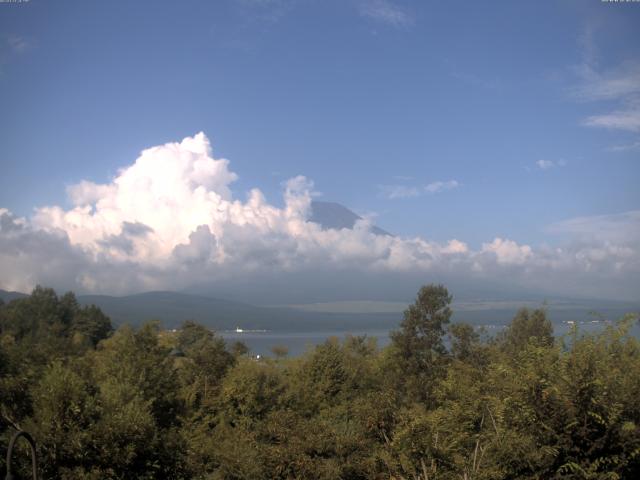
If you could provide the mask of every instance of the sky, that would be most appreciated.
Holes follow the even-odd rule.
[[[491,285],[517,285],[536,291],[607,298],[638,299],[640,281],[640,3],[591,1],[459,2],[380,0],[234,0],[165,2],[161,1],[29,1],[0,3],[0,288],[26,290],[38,283],[100,293],[124,293],[154,289],[203,289],[226,282],[241,288],[245,281],[282,272],[283,278],[321,277],[330,284],[339,272],[378,278],[381,298],[390,275]],[[312,199],[339,202],[366,218],[355,231],[326,232],[306,221]],[[396,235],[379,239],[366,229],[371,222]]]

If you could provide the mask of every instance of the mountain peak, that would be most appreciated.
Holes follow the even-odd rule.
[[[324,230],[331,229],[352,229],[357,221],[363,218],[341,204],[334,202],[312,201],[311,206],[311,214],[309,221],[319,224]],[[376,226],[372,226],[370,230],[373,234],[393,236],[390,233]]]

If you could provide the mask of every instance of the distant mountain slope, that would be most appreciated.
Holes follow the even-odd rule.
[[[125,296],[93,295],[77,295],[78,302],[82,305],[97,305],[117,325],[128,324],[136,326],[150,320],[159,320],[164,328],[176,328],[186,320],[192,320],[216,330],[232,330],[238,327],[249,329],[312,331],[320,329],[355,330],[365,328],[395,328],[400,317],[395,314],[351,314],[319,312],[306,312],[284,307],[280,308],[262,307],[204,296],[175,292],[157,291]],[[29,296],[23,293],[0,290],[0,298],[6,303]]]
[[[15,299],[22,298],[26,297],[27,295],[23,293],[12,291],[7,291],[0,289],[0,300],[5,301],[3,302],[7,303]]]
[[[256,322],[264,319],[264,313],[260,308],[238,302],[227,301],[203,296],[186,294],[174,292],[163,292],[159,291],[119,297],[103,295],[81,295],[77,297],[81,304],[94,304],[99,307],[118,324],[126,323],[139,324],[147,320],[154,319],[161,320],[166,327],[173,327],[185,320],[193,320],[217,328],[233,328],[246,325],[254,326]]]
[[[338,203],[332,202],[313,201],[311,204],[311,214],[310,221],[321,225],[323,229],[352,229],[357,221],[362,219],[362,218],[344,206]],[[371,226],[371,232],[380,235],[384,235],[393,236],[390,233],[376,226]]]
[[[243,303],[224,300],[204,296],[173,292],[149,292],[140,294],[119,297],[103,295],[79,295],[78,300],[82,305],[94,304],[102,309],[116,325],[125,323],[136,325],[152,319],[160,320],[164,328],[176,328],[185,320],[192,320],[217,330],[228,330],[240,327],[244,329],[293,330],[305,331],[330,328],[339,329],[362,328],[366,326],[388,328],[395,328],[400,316],[394,314],[341,314],[306,312],[288,308],[259,307]]]
[[[138,325],[149,319],[159,319],[165,328],[175,328],[185,320],[189,319],[218,330],[228,330],[237,328],[298,331],[349,330],[381,328],[392,329],[397,327],[402,318],[402,308],[399,303],[396,309],[369,310],[356,308],[349,310],[326,310],[301,306],[260,307],[244,303],[218,299],[207,296],[173,292],[150,292],[141,294],[119,297],[99,295],[82,295],[77,298],[81,304],[96,304],[117,324],[127,323]],[[577,301],[556,299],[546,307],[553,322],[580,321],[590,320],[601,315],[611,320],[617,319],[626,313],[638,311],[639,305],[635,303],[587,300]],[[454,315],[452,320],[480,324],[504,324],[510,321],[520,307],[538,308],[543,305],[540,301],[515,300],[506,302],[462,302],[453,305]]]
[[[359,331],[379,329],[396,329],[402,318],[403,305],[397,301],[391,309],[389,302],[380,302],[382,307],[371,302],[338,302],[321,304],[293,305],[273,307],[261,307],[239,302],[218,299],[207,296],[173,292],[148,292],[139,294],[119,297],[104,295],[78,295],[78,301],[84,305],[95,304],[109,316],[115,325],[128,324],[139,325],[149,320],[159,320],[164,328],[177,328],[184,320],[193,320],[216,330],[232,330],[236,328],[297,332],[346,331]],[[550,318],[554,323],[597,319],[601,315],[611,320],[617,319],[626,313],[639,312],[639,303],[589,300],[567,300],[555,299],[547,305]],[[504,324],[510,321],[521,306],[536,308],[542,305],[542,301],[512,300],[508,301],[490,301],[458,302],[453,305],[453,321],[461,321],[476,324]],[[24,293],[0,291],[0,299],[6,302],[26,297]]]

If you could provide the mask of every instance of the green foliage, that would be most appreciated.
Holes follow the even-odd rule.
[[[442,376],[446,362],[446,351],[443,341],[446,326],[449,322],[452,313],[450,306],[452,298],[447,289],[441,285],[429,285],[421,288],[418,293],[415,303],[404,312],[404,318],[400,325],[400,330],[391,332],[393,359],[392,365],[395,372],[394,378],[400,381],[395,388],[405,388],[408,394],[421,401],[430,401],[431,391],[435,381]]]
[[[469,361],[473,360],[478,347],[480,337],[471,325],[463,323],[457,323],[450,326],[448,330],[451,341],[451,353],[453,357],[465,361]]]
[[[271,348],[271,352],[278,358],[283,358],[287,356],[289,352],[289,350],[287,346],[283,345],[275,345]]]
[[[90,305],[78,310],[74,316],[71,329],[75,334],[74,339],[79,337],[91,343],[95,347],[99,341],[108,337],[113,331],[110,320],[99,308],[94,305]]]
[[[216,396],[225,373],[235,362],[235,356],[226,350],[225,342],[221,338],[217,338],[211,331],[200,325],[187,321],[183,325],[178,338],[177,346],[185,356],[176,363],[179,380],[182,386],[181,392],[182,400],[197,414],[200,410],[210,408]]]
[[[187,321],[178,332],[164,332],[153,321],[136,330],[125,325],[113,333],[108,319],[96,307],[80,307],[72,293],[58,297],[52,290],[38,287],[30,297],[0,305],[0,442],[5,445],[17,427],[30,431],[38,441],[43,478],[58,479],[332,479],[480,480],[485,479],[640,479],[640,343],[628,332],[636,317],[629,317],[597,334],[572,333],[562,342],[554,342],[551,324],[544,310],[521,310],[497,338],[484,341],[469,324],[449,324],[451,297],[445,287],[430,285],[421,289],[387,348],[379,349],[373,339],[358,336],[327,340],[296,359],[288,357],[284,348],[274,348],[276,359],[254,359],[243,344],[229,346],[209,329]]]
[[[554,341],[553,332],[553,326],[548,318],[544,309],[535,309],[532,313],[528,308],[523,308],[519,310],[511,323],[500,336],[499,339],[504,349],[515,352],[525,347],[528,343],[533,342],[542,345],[548,346],[552,345]]]
[[[0,335],[4,338],[4,342],[19,342],[23,355],[29,357],[39,363],[44,363],[53,357],[59,357],[70,349],[81,350],[95,346],[100,341],[110,336],[113,330],[110,320],[96,305],[80,307],[74,294],[69,292],[58,298],[54,290],[37,286],[29,297],[15,300],[6,305],[0,307]]]
[[[98,403],[90,384],[77,372],[57,360],[46,369],[43,377],[33,390],[33,416],[29,419],[27,427],[38,440],[41,445],[42,464],[45,477],[50,477],[56,473],[56,468],[68,469],[90,464],[94,459],[91,454],[92,442],[91,431],[99,417]]]

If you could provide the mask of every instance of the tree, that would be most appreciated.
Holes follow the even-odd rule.
[[[451,339],[451,352],[455,359],[456,358],[464,361],[470,359],[479,342],[479,335],[474,330],[473,326],[465,323],[455,323],[448,328]]]
[[[80,307],[73,293],[57,297],[51,289],[37,288],[32,297],[0,306],[0,445],[6,445],[15,429],[25,429],[36,436],[45,477],[60,480],[188,479],[363,479],[466,480],[560,478],[575,480],[640,478],[640,345],[630,330],[637,317],[631,316],[597,334],[572,332],[566,343],[555,342],[545,310],[521,310],[496,341],[483,341],[469,324],[449,324],[451,297],[443,286],[422,287],[387,348],[377,349],[374,339],[363,337],[332,338],[300,357],[257,360],[241,353],[236,354],[209,328],[187,321],[179,333],[160,331],[157,322],[135,329],[124,325],[110,336],[108,319],[94,307]],[[0,479],[6,475],[4,457],[0,455]],[[28,462],[15,463],[19,478]],[[450,337],[448,353],[442,337],[446,330]]]
[[[180,478],[183,450],[182,442],[175,433],[179,425],[180,402],[178,398],[178,386],[177,373],[174,368],[174,358],[169,355],[170,348],[159,345],[159,330],[157,322],[148,322],[137,330],[127,326],[119,328],[114,335],[99,344],[97,349],[91,356],[92,361],[91,368],[95,378],[102,415],[95,428],[95,443],[100,446],[100,456],[104,468],[110,468],[115,472],[106,478]]]
[[[513,352],[523,349],[529,342],[533,342],[541,346],[548,346],[553,345],[554,340],[553,333],[553,327],[546,314],[546,310],[541,308],[531,311],[526,308],[522,308],[517,313],[510,324],[499,337],[499,339],[504,349]]]
[[[301,407],[314,411],[326,406],[334,404],[339,401],[337,397],[351,386],[347,357],[340,347],[337,338],[333,337],[316,347],[311,354],[302,365],[299,375],[299,398],[301,402]]]
[[[271,352],[278,358],[283,358],[287,356],[289,352],[288,346],[284,345],[275,345],[271,347]]]
[[[208,408],[218,392],[222,379],[228,370],[235,362],[234,355],[227,351],[225,341],[205,327],[188,320],[183,324],[178,340],[178,347],[186,355],[179,363],[179,374],[182,385],[182,395],[187,404],[195,409],[202,407]]]
[[[245,343],[241,341],[234,341],[231,345],[229,349],[234,358],[238,358],[247,355],[250,351],[249,347]]]
[[[59,298],[53,289],[37,286],[29,297],[14,300],[4,307],[0,315],[0,330],[19,341],[26,339],[31,343],[29,355],[39,357],[44,362],[51,360],[53,356],[60,356],[61,352],[66,351],[70,341],[75,346],[84,344],[93,347],[101,340],[107,338],[113,331],[110,319],[97,307],[93,305],[81,308],[73,292],[68,292]]]
[[[397,367],[404,377],[408,393],[424,400],[428,397],[434,379],[442,375],[446,359],[446,350],[442,338],[445,332],[445,326],[449,323],[452,312],[450,308],[452,298],[445,286],[432,284],[423,287],[419,290],[415,303],[405,310],[399,331],[394,331],[390,334],[394,351],[394,359]]]
[[[98,407],[92,386],[76,372],[64,365],[59,360],[46,369],[44,376],[32,391],[34,402],[34,414],[26,428],[38,439],[42,457],[41,465],[46,478],[54,478],[60,474],[61,470],[86,467],[90,469],[96,458],[96,453],[93,447],[92,428],[98,417]]]
[[[110,319],[96,305],[91,305],[83,308],[77,308],[72,320],[71,327],[72,332],[80,335],[89,341],[92,346],[96,346],[98,342],[109,337],[113,333],[113,328]]]
[[[173,368],[173,359],[169,356],[170,348],[158,345],[158,323],[149,321],[137,330],[127,326],[122,327],[110,338],[100,343],[94,355],[94,363],[92,367],[99,385],[109,385],[112,390],[120,392],[132,391],[141,397],[141,402],[148,402],[155,421],[163,428],[176,423],[176,412],[178,408],[176,374]],[[127,395],[123,394],[120,398],[125,399]]]

